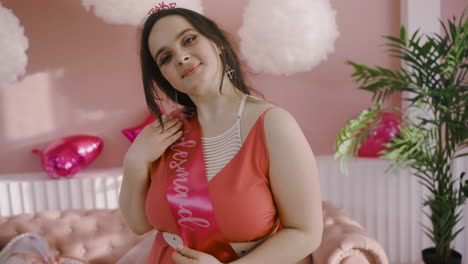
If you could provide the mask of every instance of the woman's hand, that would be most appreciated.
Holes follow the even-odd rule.
[[[137,163],[142,165],[147,166],[156,160],[165,152],[167,148],[180,138],[183,134],[182,127],[182,121],[177,118],[168,118],[165,114],[163,117],[164,131],[162,128],[158,120],[146,126],[137,136],[127,152],[125,156],[125,162]]]
[[[176,264],[222,264],[222,263],[212,256],[203,252],[197,251],[184,246],[179,246],[174,252],[172,256]]]

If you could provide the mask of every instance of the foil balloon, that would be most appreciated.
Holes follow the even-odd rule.
[[[361,146],[358,152],[358,157],[368,157],[375,158],[383,155],[378,153],[388,148],[382,145],[389,142],[388,140],[395,137],[400,132],[399,127],[401,123],[401,118],[396,114],[392,112],[380,112],[378,118],[382,118],[380,122],[375,129],[371,130]]]
[[[137,126],[131,128],[125,129],[121,131],[131,142],[133,142],[137,136],[143,129],[143,128],[152,123],[156,120],[154,116],[150,114],[149,114],[147,118],[144,122]]]
[[[35,149],[31,151],[40,156],[42,160],[42,167],[50,177],[55,179],[71,177],[79,171],[86,168],[89,164],[95,160],[102,150],[103,146],[102,140],[98,137],[86,135],[76,135],[63,138],[51,144],[43,151]]]

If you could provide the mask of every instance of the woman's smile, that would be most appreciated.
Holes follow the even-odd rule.
[[[201,63],[197,64],[199,65],[192,66],[185,70],[182,76],[182,80],[183,79],[192,75],[199,71],[199,70]]]

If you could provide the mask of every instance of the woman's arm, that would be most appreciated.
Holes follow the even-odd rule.
[[[295,119],[286,111],[279,108],[275,108],[265,115],[265,134],[269,153],[270,175],[271,187],[283,229],[267,240],[257,248],[244,257],[231,264],[259,264],[263,263],[274,264],[297,263],[320,246],[323,228],[322,205],[318,171],[313,153],[307,141]]]
[[[126,159],[124,162],[123,171],[123,178],[120,192],[119,201],[120,209],[127,223],[133,232],[139,235],[141,235],[153,229],[147,220],[145,210],[145,201],[149,185],[149,167],[144,165],[139,165],[136,163]]]

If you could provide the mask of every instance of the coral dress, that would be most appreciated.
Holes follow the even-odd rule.
[[[268,108],[260,115],[251,129],[241,148],[232,159],[213,179],[208,182],[208,187],[215,215],[220,231],[229,242],[247,242],[257,240],[271,233],[277,225],[278,217],[270,187],[268,151],[264,131],[264,115],[272,108]],[[158,165],[156,161],[152,167],[151,183],[147,195],[145,207],[148,221],[158,232],[148,257],[147,264],[173,264],[172,255],[174,250],[171,244],[171,238],[176,240],[180,235],[166,196],[166,188],[169,175],[154,175]]]

